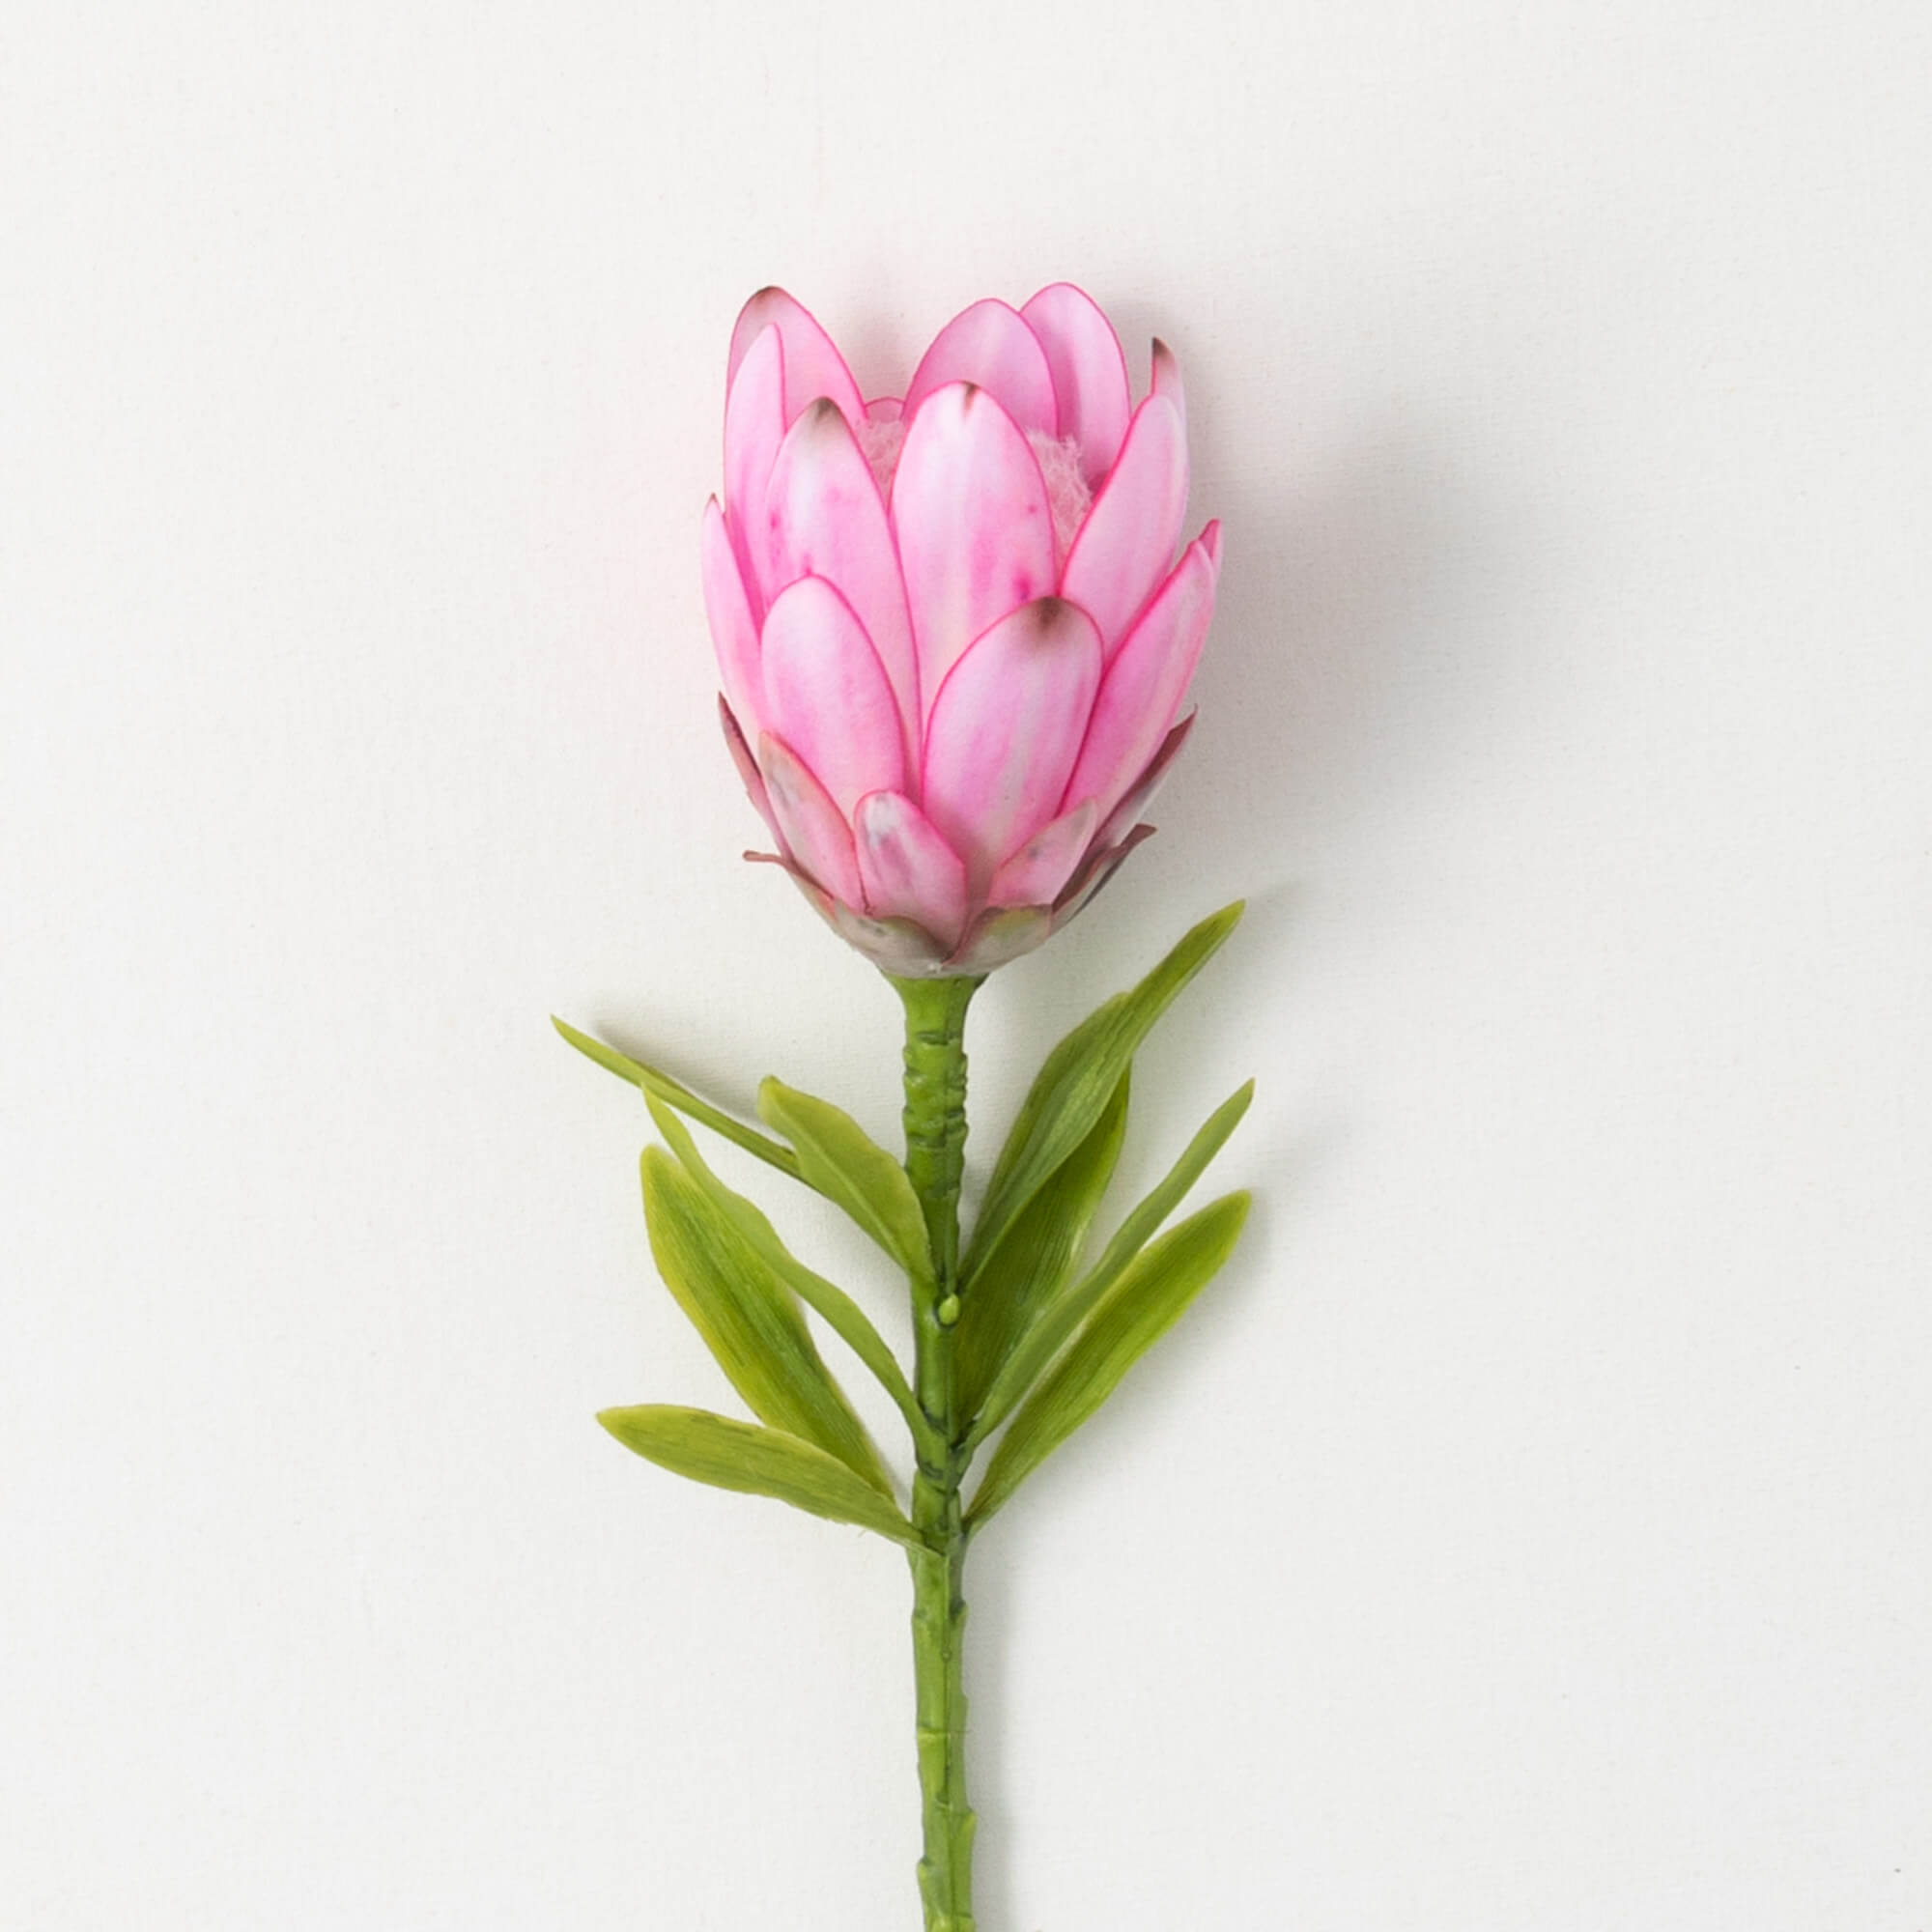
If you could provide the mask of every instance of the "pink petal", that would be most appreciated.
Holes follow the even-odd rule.
[[[729,751],[742,782],[755,809],[776,839],[783,846],[784,840],[772,809],[766,785],[738,721],[724,697],[721,695],[719,702],[721,722]]]
[[[803,577],[776,597],[762,630],[763,721],[810,768],[844,814],[867,792],[900,787],[905,775],[901,716],[890,683],[865,629],[839,591],[821,577]]]
[[[1044,597],[1009,614],[986,631],[962,656],[936,696],[927,729],[923,773],[923,809],[950,844],[966,860],[970,884],[980,892],[1003,860],[1054,815],[1078,751],[1101,675],[1101,653],[1097,633],[1087,614],[1060,598]]]
[[[772,810],[787,850],[822,889],[852,905],[864,903],[851,835],[843,817],[814,775],[782,741],[767,731],[758,740],[758,762],[764,778]]]
[[[909,918],[931,933],[948,951],[956,943],[965,921],[968,902],[967,875],[961,860],[912,800],[897,790],[880,790],[859,801],[854,823],[858,861],[867,908],[875,918]]]
[[[868,401],[866,406],[866,415],[868,420],[876,422],[895,422],[899,420],[903,411],[902,398],[885,397]]]
[[[1171,728],[1148,765],[1133,779],[1092,842],[1095,852],[1113,847],[1130,832],[1139,816],[1157,792],[1192,730],[1198,713],[1190,709]]]
[[[1056,283],[1038,292],[1019,310],[1045,351],[1056,395],[1059,435],[1078,440],[1083,473],[1091,489],[1096,487],[1117,459],[1130,415],[1131,402],[1125,357],[1114,329],[1101,310],[1085,293],[1069,283]]]
[[[985,899],[992,906],[1050,905],[1067,882],[1090,844],[1100,815],[1096,801],[1088,799],[1044,826],[1001,864],[989,884]]]
[[[917,649],[921,704],[928,719],[938,688],[975,638],[1009,611],[1053,590],[1056,568],[1052,514],[1039,465],[1025,438],[993,395],[967,384],[951,384],[925,399],[908,432],[892,489],[891,519],[904,578]]]
[[[727,368],[727,384],[732,381],[762,330],[774,326],[782,337],[785,375],[783,394],[784,423],[788,427],[815,398],[829,397],[852,423],[863,417],[865,406],[848,366],[825,330],[803,306],[782,290],[770,286],[754,295],[745,305],[734,327]]]
[[[731,382],[727,394],[724,421],[724,499],[728,528],[754,617],[761,616],[769,587],[766,555],[767,493],[771,472],[784,434],[782,344],[777,329],[768,329],[750,348]]]
[[[1200,539],[1207,549],[1218,582],[1222,558],[1222,535],[1220,523],[1216,520],[1209,523]]]
[[[1187,419],[1184,388],[1178,360],[1165,343],[1154,337],[1151,347],[1151,393],[1163,396],[1173,403],[1179,417],[1184,442]]]
[[[1169,570],[1184,512],[1188,479],[1187,457],[1179,414],[1169,398],[1151,394],[1132,417],[1119,462],[1107,479],[1073,542],[1062,581],[1061,593],[1090,611],[1111,653],[1138,614],[1150,593]]]
[[[752,731],[757,731],[763,724],[758,632],[724,517],[715,497],[706,504],[701,532],[701,572],[705,608],[727,703]]]
[[[964,381],[990,391],[1023,431],[1037,431],[1050,437],[1058,434],[1054,378],[1042,344],[1019,314],[1006,303],[990,298],[976,302],[950,322],[930,345],[906,390],[903,413],[910,418],[927,397],[948,384]]]
[[[1187,551],[1108,667],[1065,797],[1072,799],[1096,798],[1104,817],[1153,755],[1175,719],[1204,644],[1214,603],[1214,573],[1206,544],[1197,540]]]
[[[773,594],[806,575],[825,578],[838,587],[858,617],[893,688],[901,721],[902,740],[909,757],[918,746],[919,679],[905,592],[887,517],[873,475],[848,424],[833,404],[822,399],[804,413],[786,434],[774,466],[768,495],[767,566]]]

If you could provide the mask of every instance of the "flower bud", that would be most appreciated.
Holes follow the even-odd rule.
[[[1120,341],[1100,309],[1064,282],[1042,290],[1018,311],[991,298],[969,306],[937,335],[899,397],[866,401],[835,345],[807,311],[777,288],[752,298],[734,330],[727,375],[724,501],[707,505],[701,541],[705,601],[722,676],[724,728],[747,788],[780,849],[771,855],[838,932],[893,976],[980,975],[1030,950],[1084,906],[1150,828],[1137,819],[1192,724],[1180,710],[1211,616],[1221,554],[1216,523],[1177,554],[1187,495],[1184,402],[1177,362],[1154,342],[1151,392],[1134,407]]]

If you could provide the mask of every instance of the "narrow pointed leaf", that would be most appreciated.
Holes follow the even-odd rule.
[[[941,1447],[921,1411],[897,1361],[867,1317],[844,1291],[796,1260],[757,1205],[727,1187],[704,1162],[694,1140],[671,1110],[647,1094],[646,1103],[658,1127],[690,1177],[773,1271],[839,1336],[886,1390],[903,1414],[923,1453],[933,1453]]]
[[[1151,1028],[1238,923],[1244,903],[1237,901],[1196,925],[1136,987],[1106,1002],[1055,1046],[1037,1076],[996,1165],[962,1268],[963,1293],[970,1295],[974,1275],[1047,1179],[1084,1140],[1101,1115],[1121,1076]]]
[[[1127,1122],[1130,1073],[1123,1069],[1109,1104],[1088,1136],[1038,1191],[981,1267],[963,1301],[953,1348],[960,1413],[971,1419],[1016,1342],[1033,1324],[1043,1308],[1065,1286],[1115,1168]]]
[[[1105,1295],[1184,1196],[1245,1114],[1255,1090],[1251,1079],[1209,1116],[1165,1178],[1144,1198],[1121,1225],[1092,1270],[1050,1299],[1006,1359],[984,1400],[967,1443],[970,1449],[985,1438],[1012,1409],[1098,1301]]]
[[[597,1419],[613,1437],[641,1457],[689,1479],[731,1491],[770,1496],[819,1517],[863,1527],[898,1542],[919,1546],[919,1536],[892,1503],[839,1462],[812,1444],[774,1429],[755,1426],[698,1409],[667,1405],[648,1405],[602,1410]]]
[[[665,1151],[651,1146],[640,1162],[647,1227],[661,1275],[741,1397],[761,1422],[815,1444],[882,1493],[891,1493],[890,1478],[864,1426],[819,1356],[791,1292],[695,1180]]]
[[[872,1239],[921,1283],[930,1283],[931,1266],[926,1231],[919,1201],[898,1160],[871,1140],[852,1118],[834,1105],[766,1078],[757,1095],[760,1118],[793,1144],[802,1175],[820,1192],[842,1208]]]
[[[1231,1254],[1246,1217],[1250,1196],[1237,1191],[1206,1208],[1146,1249],[1122,1276],[1018,1413],[994,1454],[966,1519],[971,1526],[982,1523],[1009,1500],[1021,1482],[1103,1404],[1134,1363],[1179,1318]]]
[[[553,1025],[565,1040],[590,1060],[708,1127],[795,1179],[802,1179],[798,1159],[790,1150],[712,1105],[662,1071],[627,1056],[554,1016]]]

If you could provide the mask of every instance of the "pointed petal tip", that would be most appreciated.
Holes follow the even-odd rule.
[[[987,627],[1058,583],[1050,500],[1037,457],[997,394],[962,382],[944,384],[916,405],[908,391],[910,425],[892,486],[890,514],[917,647],[920,710],[928,725],[941,685]]]
[[[1038,291],[1021,310],[1022,318],[1033,329],[1045,352],[1056,394],[1058,435],[1074,439],[1080,449],[1082,472],[1091,492],[1096,489],[1117,461],[1131,411],[1130,385],[1125,356],[1117,334],[1101,308],[1085,290],[1070,282],[1057,282]]]
[[[836,343],[809,309],[777,285],[768,285],[747,300],[734,326],[727,362],[727,388],[734,384],[743,363],[766,333],[778,332],[783,372],[783,413],[786,423],[796,419],[811,400],[830,395],[851,419],[863,415],[864,405],[855,381]]]
[[[975,302],[952,318],[933,340],[916,369],[904,394],[908,414],[913,412],[921,402],[952,381],[963,380],[991,390],[1025,430],[1058,434],[1058,413],[1051,372],[1044,349],[1026,320],[1007,302],[990,298]]]
[[[898,788],[904,778],[903,720],[893,685],[867,632],[845,596],[829,579],[806,574],[778,594],[765,620],[761,648],[765,724],[809,768],[844,813],[870,790]]]
[[[1056,596],[1030,601],[994,623],[961,655],[939,689],[929,715],[924,748],[923,805],[934,825],[967,863],[973,889],[979,893],[1004,858],[1055,815],[1092,715],[1103,659],[1097,630],[1083,610]]]
[[[1172,396],[1155,390],[1144,399],[1129,421],[1118,461],[1103,481],[1069,549],[1061,577],[1061,588],[1094,614],[1111,653],[1170,569],[1184,517],[1188,479],[1184,420]]]

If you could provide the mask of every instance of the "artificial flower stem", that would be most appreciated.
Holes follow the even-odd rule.
[[[894,980],[905,1008],[904,1086],[905,1166],[925,1219],[932,1265],[932,1286],[915,1285],[915,1385],[921,1408],[945,1446],[939,1458],[920,1457],[912,1490],[912,1520],[923,1543],[911,1550],[918,1764],[923,1802],[923,1850],[918,1872],[927,1932],[974,1932],[970,1860],[976,1821],[967,1798],[964,1750],[967,1710],[961,1669],[966,1608],[961,1582],[967,1541],[958,1491],[967,1463],[956,1401],[953,1342],[957,1319],[958,1207],[966,1134],[966,1059],[963,1041],[965,1014],[980,979]]]
[[[951,1470],[935,1478],[922,1468],[914,1479],[913,1522],[938,1546],[909,1550],[914,1585],[913,1630],[918,1761],[923,1805],[923,1854],[917,1870],[927,1932],[974,1932],[971,1889],[971,1857],[976,1819],[967,1796],[965,1767],[966,1700],[963,1690],[962,1654],[966,1609],[961,1587],[966,1545],[956,1473]]]

